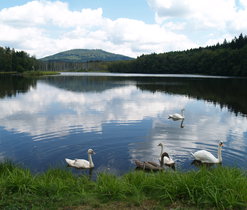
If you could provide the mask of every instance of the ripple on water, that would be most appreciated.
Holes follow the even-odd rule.
[[[52,139],[64,137],[68,135],[78,134],[83,132],[83,126],[81,125],[74,125],[72,126],[64,127],[59,130],[55,130],[50,132],[43,132],[37,135],[32,136],[32,139],[35,141],[39,141]]]

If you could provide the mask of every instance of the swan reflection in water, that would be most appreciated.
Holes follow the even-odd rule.
[[[75,170],[79,173],[75,173],[79,175],[77,176],[84,176],[88,177],[89,180],[93,180],[94,179],[93,176],[93,172],[94,168],[84,169],[86,168],[76,168],[69,165],[67,165],[67,168],[73,168],[73,170]]]
[[[184,124],[184,118],[182,119],[177,119],[169,118],[172,119],[174,121],[181,121],[180,126],[180,128],[184,128],[183,122]]]
[[[180,126],[180,128],[184,128],[183,121],[184,123],[184,119],[182,119]]]
[[[204,168],[202,167],[210,168],[214,166],[217,166],[215,167],[220,166],[223,164],[221,163],[217,164],[213,163],[203,163],[200,161],[194,159],[191,163],[191,165],[193,165],[197,167],[198,168]]]

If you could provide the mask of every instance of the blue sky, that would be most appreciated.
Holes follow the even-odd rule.
[[[177,50],[184,50],[201,46],[205,46],[223,42],[224,39],[230,40],[241,33],[247,35],[247,0],[133,0],[118,1],[110,0],[35,0],[31,1],[25,0],[0,0],[0,46],[4,47],[7,46],[19,50],[23,50],[39,58],[62,51],[76,48],[101,49],[111,52],[135,57],[145,54],[167,52]]]
[[[108,18],[115,19],[122,17],[142,20],[148,23],[154,23],[154,14],[153,12],[145,1],[146,0],[127,0],[123,1],[103,0],[74,0],[68,1],[63,0],[60,2],[67,2],[71,10],[80,10],[84,8],[89,8],[93,9],[102,8],[104,12],[104,16]],[[25,0],[1,0],[0,9],[9,8],[9,7],[18,6],[19,6],[31,1]],[[50,2],[55,2],[54,0]]]

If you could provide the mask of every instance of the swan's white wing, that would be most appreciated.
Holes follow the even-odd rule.
[[[69,166],[70,165],[71,167],[82,168],[90,168],[90,164],[89,161],[82,159],[76,159],[74,160],[68,159],[67,158],[65,159]]]
[[[75,166],[78,168],[90,168],[90,164],[89,161],[88,161],[84,159],[75,159]]]
[[[172,115],[175,117],[180,118],[182,117],[180,114],[176,113]]]
[[[175,162],[171,159],[173,158],[169,158],[165,156],[164,159],[164,164],[171,165],[169,164],[174,164]]]
[[[65,160],[69,166],[75,167],[74,166],[74,161],[76,160],[70,160],[72,159],[65,158]]]
[[[209,152],[205,150],[202,150],[195,152],[193,155],[195,159],[200,161],[204,163],[216,163],[218,159],[213,156],[215,155],[213,155]]]

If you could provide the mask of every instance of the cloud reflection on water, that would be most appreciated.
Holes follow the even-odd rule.
[[[182,106],[189,100],[184,97],[171,97],[167,95],[157,94],[153,94],[149,92],[142,93],[134,86],[126,86],[107,90],[102,93],[77,93],[59,89],[39,82],[36,89],[31,89],[28,93],[18,95],[16,98],[6,99],[0,102],[0,108],[2,111],[0,114],[0,125],[6,127],[4,129],[22,133],[25,132],[37,139],[37,136],[46,136],[43,134],[49,134],[53,133],[59,136],[64,136],[69,133],[71,127],[79,127],[85,132],[89,132],[93,131],[102,132],[102,124],[112,121],[118,121],[124,123],[131,121],[138,121],[142,120],[146,117],[154,117],[165,110],[172,110],[172,105],[179,104]]]

